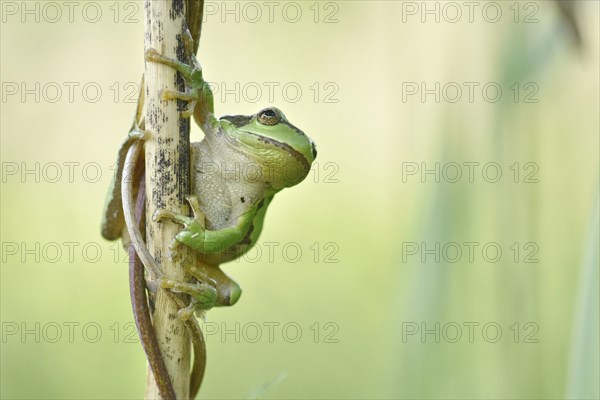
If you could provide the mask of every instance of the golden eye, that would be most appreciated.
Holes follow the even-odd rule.
[[[258,122],[264,125],[271,126],[275,125],[281,121],[281,115],[280,111],[274,108],[266,108],[258,113],[257,118]]]

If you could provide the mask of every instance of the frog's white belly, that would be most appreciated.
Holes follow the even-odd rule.
[[[216,144],[219,148],[212,148],[206,141],[191,143],[192,157],[192,192],[198,196],[201,209],[205,214],[208,229],[216,230],[235,225],[238,217],[242,215],[265,196],[268,185],[260,179],[260,168],[257,162],[240,152],[232,151],[227,144]]]

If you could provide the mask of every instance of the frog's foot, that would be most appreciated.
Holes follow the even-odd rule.
[[[156,280],[151,280],[147,278],[146,281],[146,287],[148,291],[149,291],[151,295],[155,295],[158,287],[159,286]]]
[[[197,282],[195,283],[189,283],[175,280],[164,277],[160,279],[160,286],[164,289],[168,289],[176,293],[184,293],[191,296],[192,300],[189,306],[179,311],[179,316],[183,319],[189,318],[197,308],[206,310],[214,307],[217,303],[217,291],[215,287],[209,284]]]
[[[164,100],[171,100],[176,99],[186,101],[197,101],[198,99],[198,95],[192,92],[183,92],[165,89],[161,91],[161,98]]]
[[[184,109],[181,113],[182,118],[188,118],[192,116],[197,103],[199,97],[197,93],[193,91],[187,92],[182,92],[171,90],[165,89],[161,91],[161,96],[163,100],[171,100],[175,99],[189,102],[185,110]]]
[[[186,54],[188,54],[190,58],[190,62],[192,66],[197,68],[200,69],[200,66],[195,55],[194,48],[194,42],[193,37],[189,29],[185,29],[185,30],[182,36],[183,36],[183,41],[186,52]]]
[[[141,129],[136,123],[136,126],[128,133],[128,137],[131,138],[138,139],[144,141],[148,140],[152,137],[152,133],[149,131]]]
[[[193,67],[180,61],[163,55],[159,53],[153,48],[148,48],[145,53],[145,61],[153,62],[169,66],[175,69],[183,75],[186,80],[190,80],[191,76],[194,71]]]
[[[198,281],[206,283],[214,287],[217,287],[217,282],[214,278],[210,277],[207,273],[196,266],[194,264],[184,263],[184,270],[198,280]]]
[[[186,228],[193,222],[193,218],[166,210],[162,209],[157,209],[154,213],[152,218],[154,222],[159,222],[167,219],[180,224]]]
[[[191,65],[169,57],[164,56],[156,51],[155,49],[149,48],[145,54],[146,61],[158,63],[171,67],[180,72],[183,77],[191,88],[194,90],[202,89],[205,84],[202,75],[202,69],[199,63],[193,54],[191,55],[192,59]]]
[[[183,226],[186,231],[194,221],[194,219],[185,215],[176,213],[167,210],[161,209],[157,209],[154,213],[152,218],[154,222],[160,222],[166,219],[170,220]],[[175,237],[169,245],[169,249],[172,255],[173,256],[177,254],[179,245],[180,245],[179,241]]]
[[[217,289],[216,306],[223,307],[231,306],[237,303],[241,296],[242,290],[239,285],[222,271],[219,267],[199,262],[200,263],[184,264],[185,271],[195,278],[200,282],[203,282],[209,284]],[[195,310],[201,309],[200,307]]]
[[[171,67],[180,72],[184,79],[189,90],[185,92],[169,91],[163,91],[162,95],[164,99],[177,99],[195,102],[184,111],[184,115],[191,115],[191,111],[195,106],[195,104],[201,97],[210,102],[212,108],[212,93],[210,87],[203,79],[202,69],[194,54],[190,53],[191,60],[191,64],[187,64],[175,59],[163,56],[150,47],[145,54],[145,60],[158,63]]]
[[[189,204],[193,214],[193,217],[192,217],[162,209],[156,210],[153,215],[153,222],[159,222],[166,219],[170,220],[181,225],[187,230],[191,225],[202,230],[206,230],[205,223],[205,215],[202,211],[200,206],[198,197],[195,195],[189,195],[185,197]]]
[[[194,196],[189,196],[187,199],[191,207],[194,214],[194,218],[181,214],[175,213],[165,210],[160,209],[156,211],[153,216],[153,221],[157,222],[165,219],[169,219],[176,223],[183,225],[184,229],[175,236],[175,240],[197,251],[203,251],[203,247],[205,239],[205,217],[200,208],[198,199]],[[171,243],[171,250],[176,251],[176,243]]]
[[[172,67],[182,74],[188,85],[192,88],[185,92],[164,89],[161,93],[162,100],[171,100],[175,99],[189,102],[186,108],[181,113],[181,118],[188,118],[192,116],[195,108],[200,96],[201,91],[204,90],[204,82],[202,78],[202,70],[197,60],[193,54],[189,53],[192,60],[191,66],[174,59],[162,55],[150,47],[146,52],[145,57],[147,61],[155,62]],[[188,39],[184,34],[184,40],[186,47],[190,47],[189,52],[193,47],[193,40],[190,34]]]
[[[189,204],[193,214],[196,221],[201,224],[204,229],[205,227],[205,215],[202,211],[200,206],[199,199],[197,195],[189,195],[185,197]]]
[[[192,299],[190,303],[187,307],[186,307],[179,310],[178,313],[179,318],[183,321],[185,321],[191,318],[194,313],[196,305],[196,304],[193,298]]]

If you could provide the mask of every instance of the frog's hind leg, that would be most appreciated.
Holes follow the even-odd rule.
[[[168,289],[176,293],[184,293],[189,295],[192,297],[192,301],[189,306],[179,311],[182,318],[192,314],[195,309],[209,309],[215,306],[217,302],[217,292],[216,288],[208,284],[199,282],[191,283],[183,282],[163,277],[160,281],[160,286],[164,289]]]

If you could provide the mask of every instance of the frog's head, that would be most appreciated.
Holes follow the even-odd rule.
[[[234,139],[241,144],[240,148],[262,166],[265,179],[274,189],[278,190],[296,185],[306,177],[317,154],[316,147],[313,141],[302,131],[290,123],[279,109],[270,106],[251,116],[221,116],[221,123],[226,126],[224,133]]]

